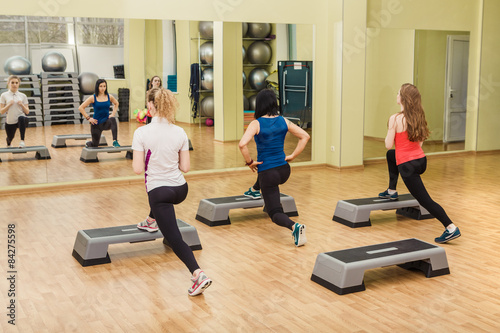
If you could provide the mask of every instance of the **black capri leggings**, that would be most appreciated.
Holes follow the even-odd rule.
[[[288,163],[284,165],[259,172],[257,180],[253,187],[256,190],[260,190],[264,201],[266,210],[272,221],[278,225],[292,230],[295,223],[284,212],[280,200],[280,191],[278,185],[283,184],[288,180],[291,172],[289,164]]]
[[[200,268],[190,247],[184,242],[176,221],[176,217],[174,209],[174,204],[178,204],[186,199],[188,191],[188,186],[186,182],[184,185],[172,187],[168,186],[164,186],[158,187],[148,192],[149,203],[160,230],[172,248],[174,252],[178,257],[187,267],[191,273]]]
[[[9,124],[5,123],[5,127],[7,138],[7,143],[10,145],[15,135],[17,128],[19,128],[20,132],[20,139],[24,141],[25,137],[25,132],[29,122],[29,118],[28,118],[24,116],[19,116],[18,118],[18,122],[14,124]]]
[[[91,125],[92,147],[98,147],[99,145],[101,135],[103,130],[111,130],[113,139],[115,142],[117,139],[117,125],[116,118],[114,117],[110,117],[104,123],[100,123],[95,125]]]
[[[427,163],[426,157],[406,162],[399,165],[396,164],[395,151],[396,150],[392,149],[387,151],[386,155],[390,177],[389,184],[389,189],[396,189],[399,174],[400,174],[406,186],[414,198],[427,210],[446,227],[453,223],[448,216],[443,208],[430,197],[421,179],[420,175],[424,173],[426,169]]]

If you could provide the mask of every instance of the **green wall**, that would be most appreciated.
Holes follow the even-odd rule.
[[[366,137],[379,138],[385,138],[387,131],[387,122],[390,116],[395,113],[401,111],[395,100],[401,84],[408,82],[413,83],[414,45],[414,31],[409,29],[382,29],[377,32],[374,28],[368,28],[368,35],[373,36],[367,46],[366,55],[367,59],[366,72],[366,88],[364,122],[364,134]]]

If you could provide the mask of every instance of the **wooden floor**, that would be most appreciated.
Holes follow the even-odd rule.
[[[50,183],[98,179],[105,178],[133,176],[132,163],[125,158],[125,152],[113,154],[105,153],[98,154],[99,163],[85,163],[80,161],[80,156],[86,140],[67,140],[67,148],[55,148],[51,147],[53,135],[90,133],[89,125],[75,125],[71,124],[29,128],[26,133],[26,142],[27,146],[46,145],[52,158],[48,160],[36,160],[34,152],[22,154],[0,154],[0,170],[0,187],[5,186]],[[207,170],[243,167],[245,162],[238,148],[238,141],[226,142],[219,142],[214,140],[214,127],[200,126],[196,124],[178,123],[176,124],[184,128],[193,145],[194,150],[190,152],[191,162],[191,170]],[[123,146],[132,144],[133,133],[137,127],[143,125],[133,121],[133,122],[120,122],[118,133],[119,142]],[[285,151],[290,154],[295,147],[298,140],[292,135],[287,135],[285,142]],[[296,158],[296,162],[311,160],[311,139],[302,154]],[[254,160],[257,154],[254,141],[248,145]],[[112,136],[110,131],[103,131],[109,146],[112,142]],[[17,133],[12,145],[17,145],[19,141],[19,136]],[[5,132],[0,130],[0,140],[5,140]],[[6,141],[0,141],[0,146],[4,147]],[[311,133],[311,129],[307,130]]]
[[[195,220],[198,203],[203,198],[238,195],[248,188],[255,176],[250,172],[206,176],[187,176],[190,191],[187,200],[176,207],[177,217],[196,227],[204,250],[194,252],[198,262],[214,282],[204,295],[192,298],[187,295],[189,272],[168,247],[157,241],[144,243],[111,245],[109,251],[113,263],[83,268],[71,255],[77,230],[137,223],[147,215],[148,206],[143,184],[87,188],[4,196],[0,197],[2,259],[0,265],[5,275],[0,281],[2,304],[0,331],[9,332],[493,332],[500,332],[500,228],[499,224],[500,184],[500,154],[432,158],[423,179],[432,197],[443,206],[451,218],[461,229],[463,237],[444,245],[452,274],[428,279],[420,272],[408,271],[395,266],[368,270],[365,275],[366,291],[340,296],[310,281],[317,253],[410,238],[431,242],[444,231],[436,219],[418,221],[396,216],[394,211],[372,212],[372,227],[353,229],[331,221],[337,200],[374,196],[387,187],[386,165],[380,164],[367,165],[363,170],[337,170],[330,168],[293,168],[291,177],[281,192],[294,196],[300,216],[292,219],[307,225],[308,244],[298,249],[294,245],[289,231],[274,225],[260,208],[230,211],[231,225],[211,228]],[[6,309],[7,303],[6,256],[7,222],[16,224],[18,279],[16,283],[17,325],[15,329],[7,324]],[[399,193],[408,192],[401,183]]]

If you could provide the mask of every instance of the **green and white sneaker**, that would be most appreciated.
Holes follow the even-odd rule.
[[[252,188],[249,188],[249,190],[245,192],[244,191],[244,196],[254,199],[259,199],[261,198],[261,194],[260,191],[252,191]]]
[[[298,247],[303,246],[307,241],[305,233],[306,226],[302,224],[296,223],[295,224],[292,232],[292,236],[294,240],[294,244]]]
[[[446,228],[443,234],[439,237],[435,238],[435,242],[438,243],[442,244],[457,238],[461,236],[461,233],[458,227],[456,227],[455,231],[452,233],[450,233]]]

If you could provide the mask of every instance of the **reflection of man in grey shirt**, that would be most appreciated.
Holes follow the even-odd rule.
[[[20,80],[17,76],[11,75],[8,80],[8,86],[9,90],[0,95],[0,113],[3,114],[7,113],[5,127],[7,136],[6,141],[9,148],[18,127],[20,131],[21,140],[18,147],[24,147],[25,145],[24,140],[26,128],[29,120],[26,116],[29,114],[28,101],[27,96],[23,93],[18,91]]]

